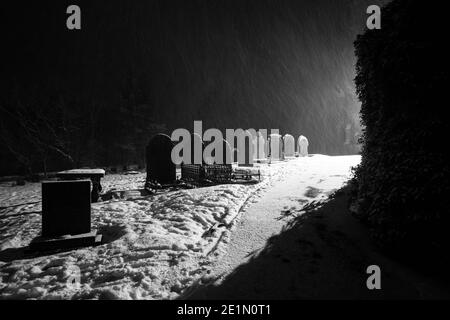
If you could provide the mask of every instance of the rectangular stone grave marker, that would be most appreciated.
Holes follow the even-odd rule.
[[[101,242],[101,235],[97,235],[95,231],[91,231],[91,180],[67,180],[65,181],[48,181],[42,182],[42,236],[34,240],[30,245],[31,249],[38,250],[44,250],[91,245]]]
[[[42,236],[47,237],[56,237],[69,234],[72,235],[91,232],[91,215],[90,192],[91,184],[90,180],[70,180],[68,181],[50,181],[42,183]]]
[[[61,180],[71,180],[84,179],[88,178],[91,180],[92,184],[91,198],[91,202],[97,202],[100,192],[102,191],[102,187],[100,181],[105,175],[105,170],[101,169],[73,169],[59,172],[55,175]]]

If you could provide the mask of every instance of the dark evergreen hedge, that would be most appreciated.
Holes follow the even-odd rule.
[[[363,135],[362,163],[355,171],[352,206],[357,215],[373,227],[376,238],[389,245],[401,245],[417,241],[428,246],[442,244],[450,238],[450,183],[450,166],[448,152],[447,97],[449,93],[449,53],[446,32],[446,11],[435,2],[395,0],[382,9],[382,30],[368,30],[356,39],[355,48],[357,59],[357,75],[355,81],[359,98],[362,102],[361,121],[365,129]]]

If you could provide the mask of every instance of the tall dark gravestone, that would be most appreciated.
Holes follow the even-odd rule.
[[[42,182],[42,229],[41,236],[35,239],[30,243],[29,248],[34,251],[61,249],[95,245],[101,243],[102,237],[96,230],[91,230],[91,180],[48,181]]]
[[[50,181],[42,183],[42,236],[50,238],[66,235],[73,235],[87,233],[91,231],[91,180],[73,180],[71,181]]]
[[[164,184],[173,183],[176,179],[176,167],[171,158],[171,154],[173,146],[173,142],[171,141],[170,137],[164,134],[157,134],[151,138],[147,146],[146,153],[147,181],[155,181],[159,183]]]

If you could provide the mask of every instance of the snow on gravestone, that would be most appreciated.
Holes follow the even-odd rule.
[[[283,137],[284,143],[284,155],[287,157],[294,157],[295,155],[295,140],[293,136],[289,134],[287,134]]]
[[[173,144],[169,136],[162,134],[157,134],[151,138],[147,146],[146,151],[147,179],[147,181],[155,181],[162,184],[173,183],[176,179],[176,168],[174,163],[172,162],[171,155]]]
[[[270,134],[269,139],[269,152],[271,160],[280,160],[284,159],[283,149],[283,142],[282,138],[280,134]]]
[[[308,140],[305,136],[301,135],[300,134],[298,141],[299,156],[304,157],[308,156],[308,148],[309,144]]]

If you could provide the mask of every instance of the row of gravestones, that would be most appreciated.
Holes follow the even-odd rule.
[[[154,181],[163,184],[173,183],[176,179],[176,168],[171,157],[173,143],[169,136],[162,134],[158,134],[152,137],[146,149],[147,181]],[[249,139],[245,139],[244,154],[244,161],[239,165],[249,166],[254,162],[249,160],[253,153],[253,160],[260,160],[269,158],[272,160],[281,160],[287,157],[295,157],[295,140],[293,136],[288,134],[284,136],[277,134],[270,134],[267,140],[258,132],[258,136],[253,138],[250,144]],[[202,157],[205,146],[201,138],[198,134],[192,134],[190,155],[191,163],[199,163],[214,164],[214,159],[196,159],[195,157]],[[238,162],[239,149],[232,150],[229,143],[223,139],[222,163],[230,164],[232,162]],[[300,136],[297,143],[299,156],[308,156],[308,141],[306,137]],[[202,153],[197,155],[194,151],[195,145],[200,146]],[[211,155],[215,158],[214,151]]]
[[[91,230],[91,186],[93,182],[89,180],[68,180],[64,181],[47,181],[42,183],[42,230],[41,237],[34,239],[30,245],[30,250],[49,250],[100,244],[102,240],[101,234],[97,234],[96,230]],[[171,157],[173,143],[168,135],[156,134],[150,141],[146,149],[147,171],[147,180],[152,180],[162,184],[173,183],[176,179],[176,167]],[[259,136],[251,142],[255,147],[254,157],[260,157],[268,154],[271,158],[275,154],[293,156],[295,151],[294,138],[286,134],[282,139],[280,135],[270,135],[268,141],[268,148],[263,137]],[[222,162],[231,166],[231,148],[228,142],[223,139],[223,157]],[[204,145],[200,136],[193,133],[191,140],[195,143],[191,143],[191,158],[195,157],[194,149],[196,144],[204,149]],[[301,136],[299,142],[299,152],[304,155],[305,142]],[[213,163],[212,159],[203,159],[207,162]],[[245,159],[250,159],[250,152]],[[247,138],[247,148],[250,143]]]
[[[255,137],[252,142],[253,144],[255,159],[264,159],[268,157],[275,160],[283,159],[285,157],[294,157],[296,152],[296,146],[295,139],[292,135],[288,134],[282,136],[278,134],[270,134],[266,142],[264,137],[258,132],[258,137]],[[308,156],[308,147],[309,143],[307,138],[301,135],[298,139],[297,143],[299,156]]]

